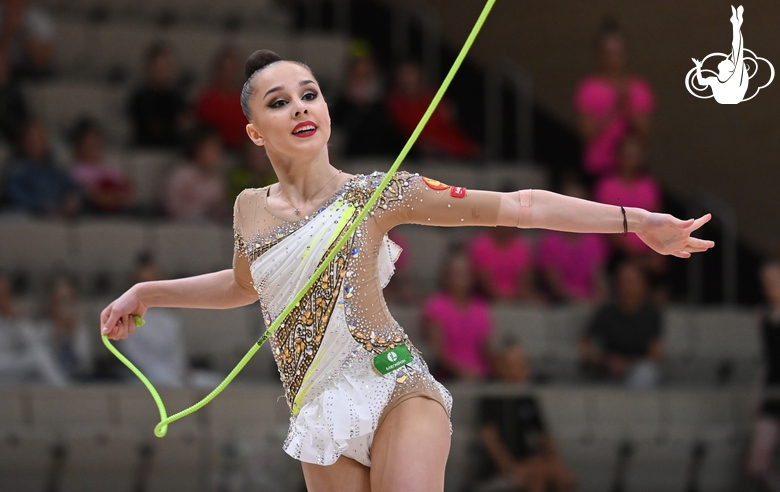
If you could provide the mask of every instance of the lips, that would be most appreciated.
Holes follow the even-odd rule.
[[[304,138],[312,136],[316,133],[317,129],[317,125],[311,121],[305,121],[300,123],[295,126],[292,132],[293,135],[300,138]]]

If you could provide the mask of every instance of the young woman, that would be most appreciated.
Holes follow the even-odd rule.
[[[420,355],[388,311],[381,292],[391,275],[399,250],[385,235],[401,222],[446,226],[480,225],[485,226],[541,227],[574,232],[635,232],[660,253],[684,257],[711,248],[714,243],[689,236],[711,217],[684,221],[638,209],[625,209],[625,219],[620,207],[598,204],[538,190],[504,193],[458,189],[408,172],[397,172],[373,209],[315,284],[270,339],[293,418],[284,450],[301,461],[309,491],[442,491],[450,438],[451,395],[430,374]],[[262,49],[248,58],[242,99],[250,140],[265,147],[280,182],[260,189],[247,189],[238,196],[234,208],[236,251],[232,269],[189,278],[136,284],[101,312],[102,331],[114,340],[124,339],[134,331],[131,314],[143,315],[149,307],[233,308],[260,300],[266,323],[270,324],[312,274],[329,249],[353,221],[384,174],[348,175],[330,165],[327,145],[330,134],[329,111],[312,71],[301,63],[283,60],[276,54]],[[389,350],[408,349],[412,361],[382,376],[373,366],[374,357]]]

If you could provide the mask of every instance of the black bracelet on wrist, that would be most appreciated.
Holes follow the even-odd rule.
[[[628,226],[627,221],[626,212],[623,206],[621,205],[620,204],[620,208],[623,215],[623,224],[624,230],[622,234],[624,236],[626,236],[628,232]]]

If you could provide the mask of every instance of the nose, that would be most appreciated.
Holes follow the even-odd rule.
[[[295,110],[294,115],[295,117],[299,117],[302,115],[308,115],[308,109],[302,106],[298,106]]]

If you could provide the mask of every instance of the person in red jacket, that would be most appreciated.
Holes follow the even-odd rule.
[[[242,111],[240,101],[242,87],[243,83],[240,63],[236,49],[232,47],[226,47],[218,53],[214,61],[211,81],[197,97],[196,106],[196,116],[200,122],[216,129],[225,146],[230,149],[237,149],[246,138],[246,119]]]
[[[401,134],[407,137],[411,135],[435,95],[435,89],[425,84],[420,66],[415,62],[404,62],[396,68],[394,76],[394,86],[387,99],[387,104],[391,119]],[[478,146],[457,123],[453,109],[445,98],[432,115],[425,128],[420,135],[418,144],[425,154],[430,156],[468,159],[476,157],[479,151]]]

